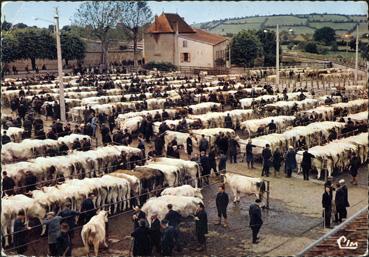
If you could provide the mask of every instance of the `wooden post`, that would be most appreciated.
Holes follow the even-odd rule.
[[[266,208],[269,209],[270,209],[269,203],[270,191],[270,181],[266,181],[267,187],[267,199]]]

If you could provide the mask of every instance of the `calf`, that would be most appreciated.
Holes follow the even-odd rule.
[[[88,253],[89,251],[89,244],[92,243],[94,247],[94,252],[95,256],[98,256],[99,247],[100,243],[103,243],[105,247],[108,247],[106,240],[106,234],[105,223],[108,222],[108,214],[106,211],[102,210],[100,211],[99,211],[97,215],[93,216],[89,222],[83,226],[81,233],[81,237],[85,248]]]
[[[162,191],[161,194],[162,196],[166,195],[183,196],[197,197],[198,198],[203,199],[202,193],[200,188],[193,188],[192,186],[188,185],[183,185],[183,186],[167,188]]]

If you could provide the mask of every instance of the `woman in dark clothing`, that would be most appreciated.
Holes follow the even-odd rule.
[[[278,171],[278,175],[280,170],[282,159],[282,154],[279,150],[278,148],[277,148],[274,153],[273,156],[273,162],[274,172],[274,177]]]
[[[207,214],[205,210],[204,209],[204,205],[201,203],[199,203],[199,206],[197,211],[195,215],[196,227],[196,232],[199,245],[200,243],[200,248],[196,249],[200,251],[202,251],[206,243],[206,238],[205,236],[208,232],[208,223]]]
[[[27,244],[26,246],[27,240],[26,241],[27,234],[26,236],[27,231],[25,230],[29,230],[25,223],[25,212],[23,210],[19,211],[19,212],[14,224],[14,247],[16,248],[16,252],[19,254],[23,254],[25,253],[27,249]]]

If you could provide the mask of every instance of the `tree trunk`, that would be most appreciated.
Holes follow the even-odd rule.
[[[35,70],[36,68],[36,62],[35,58],[31,58],[30,57],[31,61],[32,70]]]
[[[137,35],[138,31],[135,31],[133,37],[133,44],[134,44],[133,46],[134,50],[133,48],[134,52],[133,50],[134,67],[137,67],[138,66],[137,62],[137,58],[136,54],[137,50]]]
[[[108,43],[105,41],[101,41],[101,47],[102,51],[101,55],[101,59],[100,63],[101,63],[100,67],[100,71],[101,73],[103,69],[107,69],[108,57]]]

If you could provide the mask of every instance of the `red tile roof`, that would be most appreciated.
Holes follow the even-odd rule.
[[[175,33],[177,27],[178,25],[178,33],[193,33],[195,32],[178,14],[164,13],[159,16],[156,16],[154,22],[150,25],[146,31],[146,33]]]
[[[199,29],[195,29],[193,30],[197,33],[187,34],[183,34],[179,36],[182,38],[188,39],[190,40],[202,42],[213,45],[216,45],[228,39],[224,37],[216,34],[212,34]]]

